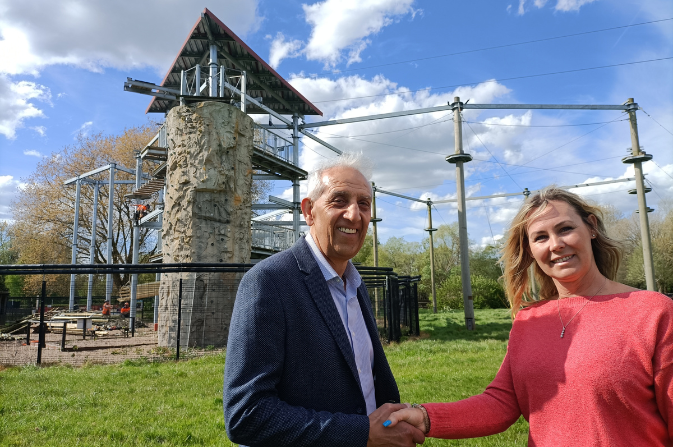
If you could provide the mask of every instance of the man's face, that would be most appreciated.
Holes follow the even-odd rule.
[[[336,167],[325,171],[321,180],[326,186],[324,192],[315,202],[306,197],[302,202],[302,209],[306,222],[311,228],[311,234],[318,247],[338,273],[342,274],[347,262],[357,254],[364,242],[371,216],[371,187],[363,175],[355,169],[346,167]]]

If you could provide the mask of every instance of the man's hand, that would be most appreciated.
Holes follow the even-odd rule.
[[[408,408],[408,404],[385,404],[369,415],[370,427],[367,447],[383,446],[404,447],[415,447],[416,444],[422,444],[425,439],[423,432],[409,424],[405,422],[400,421],[393,427],[384,427],[383,424],[389,417],[392,412]]]

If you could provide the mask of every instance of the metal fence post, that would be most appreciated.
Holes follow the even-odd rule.
[[[37,361],[36,360],[37,365],[41,365],[42,348],[46,346],[45,334],[44,317],[45,306],[46,288],[46,282],[44,279],[42,282],[42,288],[40,300],[40,317],[38,342]]]
[[[178,303],[177,324],[176,348],[176,361],[178,361],[180,356],[180,345],[181,323],[181,314],[182,292],[182,278],[180,278],[179,283]]]
[[[412,286],[412,294],[414,314],[415,324],[415,332],[414,332],[416,336],[420,336],[420,320],[419,316],[418,295],[418,283],[414,282]]]

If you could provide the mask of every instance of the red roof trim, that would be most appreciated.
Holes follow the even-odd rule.
[[[272,68],[248,46],[232,31],[210,11],[205,7],[203,13],[207,14],[209,18],[213,20],[229,35],[251,55],[266,69],[280,80],[282,84],[288,88],[311,107],[315,111],[322,116],[323,114],[318,108],[309,101]],[[170,67],[160,86],[163,85],[166,81],[184,48],[202,19],[199,18],[191,30],[188,36]],[[156,99],[153,97],[145,113],[147,113]]]

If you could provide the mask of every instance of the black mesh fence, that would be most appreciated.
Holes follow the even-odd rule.
[[[12,296],[0,293],[0,364],[20,365],[47,363],[114,363],[126,360],[141,359],[150,360],[179,359],[223,348],[226,344],[230,320],[240,279],[252,266],[248,264],[145,264],[102,266],[98,265],[0,266],[0,274],[22,276],[40,286],[40,290]],[[401,335],[419,335],[418,318],[417,282],[421,277],[398,277],[390,268],[358,267],[369,292],[381,339],[399,342]],[[114,285],[107,275],[124,274],[128,281],[121,286]],[[62,274],[68,279],[66,287],[53,279]]]

